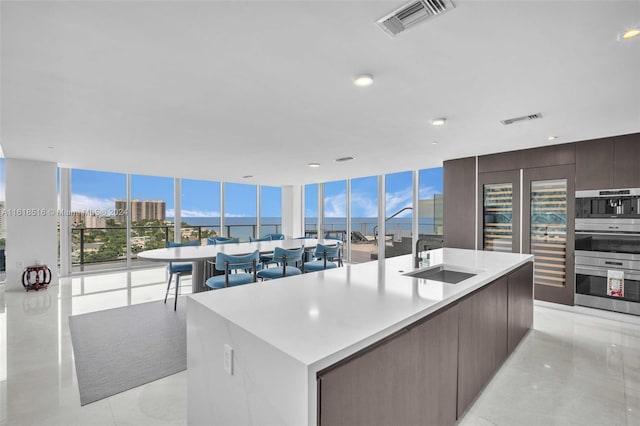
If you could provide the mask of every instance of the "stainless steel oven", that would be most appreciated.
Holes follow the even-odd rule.
[[[630,218],[628,209],[625,216],[576,218],[575,227],[575,283],[576,287],[575,304],[631,314],[640,315],[640,219]],[[619,291],[612,291],[612,283],[621,286]]]
[[[576,256],[575,273],[576,271],[575,283],[576,287],[575,304],[631,314],[640,315],[640,261],[631,261],[612,258],[597,258]],[[610,291],[609,280],[612,271],[623,273],[623,296],[611,295]]]

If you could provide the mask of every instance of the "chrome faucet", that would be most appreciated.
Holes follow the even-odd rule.
[[[415,256],[414,261],[416,270],[418,268],[419,268],[422,258],[420,256],[420,244],[423,242],[428,242],[428,240],[422,239],[418,239],[416,243],[415,252]],[[423,246],[423,250],[430,250],[430,246],[426,244]]]

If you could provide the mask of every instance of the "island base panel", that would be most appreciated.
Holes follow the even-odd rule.
[[[319,425],[332,425],[453,425],[456,419],[456,393],[458,306],[453,306],[422,321],[363,353],[319,375]]]

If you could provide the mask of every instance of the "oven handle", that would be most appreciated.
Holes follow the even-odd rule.
[[[608,274],[608,269],[598,268],[593,268],[581,266],[575,268],[576,274],[598,276],[607,278]],[[640,280],[640,273],[630,272],[624,269],[624,278],[632,280]]]

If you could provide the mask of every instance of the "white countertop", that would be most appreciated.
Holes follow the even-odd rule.
[[[431,313],[455,301],[532,259],[533,255],[489,252],[446,248],[431,251],[431,265],[445,264],[479,273],[457,284],[451,284],[410,277],[403,274],[414,270],[412,255],[407,255],[383,260],[345,266],[341,268],[191,295],[192,299],[316,371],[344,358]]]

